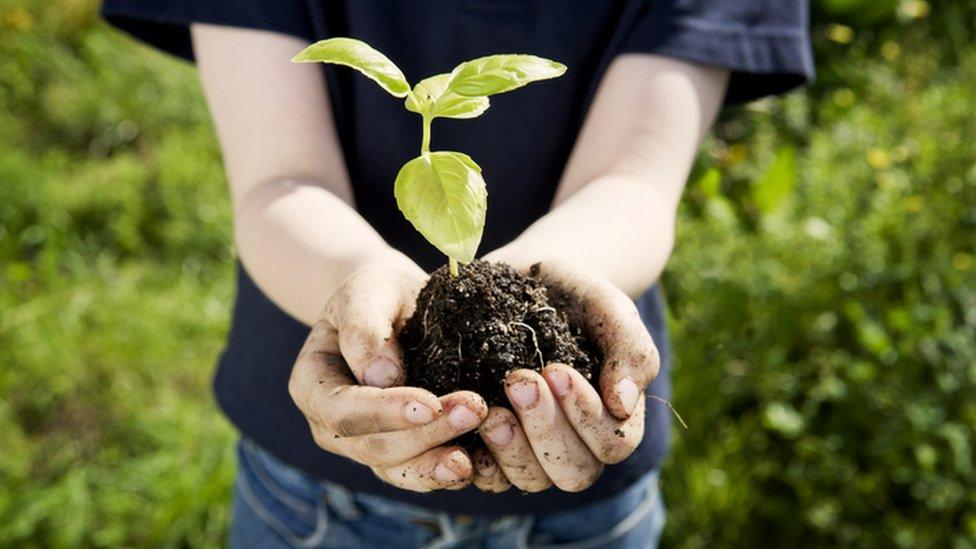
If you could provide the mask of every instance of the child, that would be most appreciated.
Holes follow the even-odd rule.
[[[216,376],[217,401],[242,434],[231,540],[233,547],[392,547],[553,544],[581,547],[654,547],[665,521],[656,473],[666,454],[670,421],[667,409],[643,394],[668,395],[668,354],[661,294],[656,282],[672,249],[676,207],[699,143],[722,105],[789,90],[813,74],[804,0],[635,0],[562,3],[525,0],[432,0],[420,2],[369,0],[106,0],[102,10],[109,21],[142,40],[197,63],[222,149],[235,213],[235,239],[240,258],[237,300],[230,337]],[[565,76],[494,100],[501,106],[462,124],[438,120],[437,149],[467,151],[485,167],[490,201],[482,248],[487,258],[525,269],[538,262],[543,276],[586,297],[592,318],[608,327],[599,338],[606,364],[597,390],[570,369],[550,364],[542,373],[516,369],[506,381],[511,408],[491,407],[470,391],[441,396],[403,385],[403,368],[393,334],[427,275],[444,260],[397,212],[391,186],[399,166],[414,156],[420,120],[352,70],[288,62],[310,42],[334,36],[357,37],[389,56],[412,81],[450,69],[463,60],[496,53],[534,53],[569,66]],[[483,444],[471,455],[449,441],[476,428]]]

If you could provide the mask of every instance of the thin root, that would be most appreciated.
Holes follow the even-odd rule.
[[[673,405],[667,400],[658,396],[654,395],[646,395],[647,397],[658,401],[663,403],[667,405],[684,429],[688,429],[688,426]]]
[[[531,334],[532,340],[535,347],[536,353],[539,359],[540,364],[540,368],[545,368],[545,363],[544,358],[541,351],[539,347],[537,336],[535,330],[530,326],[524,323],[520,322],[511,322],[512,325],[521,327],[527,329]]]

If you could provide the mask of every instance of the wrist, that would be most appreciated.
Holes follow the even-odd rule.
[[[345,280],[357,272],[365,268],[380,268],[392,270],[412,278],[425,278],[426,274],[416,263],[403,253],[389,246],[383,246],[372,249],[352,253],[344,256],[337,261],[337,268],[340,280]]]
[[[549,262],[572,263],[572,258],[551,249],[542,249],[521,243],[516,240],[485,255],[483,259],[488,261],[505,263],[518,270],[527,271],[532,265],[542,262]]]

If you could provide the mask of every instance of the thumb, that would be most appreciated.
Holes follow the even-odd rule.
[[[394,327],[403,310],[403,305],[413,297],[399,284],[391,283],[389,271],[385,270],[381,273],[368,270],[355,274],[331,300],[326,312],[327,319],[337,328],[339,349],[350,369],[360,384],[378,387],[388,387],[402,384],[405,378],[405,370]]]

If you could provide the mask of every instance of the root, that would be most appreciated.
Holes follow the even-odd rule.
[[[539,346],[536,332],[532,327],[524,323],[520,322],[512,322],[511,325],[518,326],[528,330],[531,334],[532,341],[535,347],[536,355],[538,356],[540,364],[540,369],[545,367],[545,361]]]
[[[458,360],[459,358],[458,366],[456,369],[455,385],[460,385],[461,372],[462,356],[462,336],[458,333],[458,348],[457,346],[458,354]]]
[[[429,330],[428,319],[428,315],[430,308],[430,302],[428,302],[424,308],[424,312],[422,318],[422,322],[423,332],[421,340],[417,344],[408,350],[412,351],[416,350],[422,347],[428,338]]]
[[[646,395],[647,397],[658,401],[668,406],[671,411],[683,427],[684,429],[688,429],[687,425],[681,416],[677,411],[670,401],[655,395]]]

